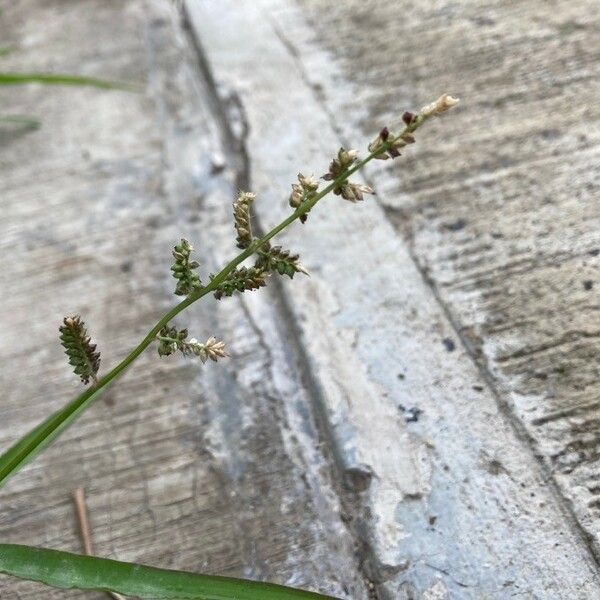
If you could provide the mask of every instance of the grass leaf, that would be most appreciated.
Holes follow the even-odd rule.
[[[108,89],[118,89],[130,91],[139,91],[138,86],[122,82],[112,81],[89,77],[61,74],[35,73],[18,73],[0,72],[0,85],[22,85],[32,83],[37,83],[49,85],[88,86],[97,88]]]
[[[0,572],[21,578],[40,582],[59,588],[116,592],[128,596],[145,599],[178,600],[336,600],[331,597],[278,585],[246,580],[161,569],[135,564],[53,550],[13,544],[0,544]]]
[[[30,129],[35,129],[39,128],[41,124],[39,120],[34,118],[25,116],[17,115],[7,115],[3,116],[0,116],[0,124],[4,124],[17,126],[17,128]]]

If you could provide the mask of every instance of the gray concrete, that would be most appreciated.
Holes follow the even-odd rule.
[[[460,109],[427,127],[401,160],[373,165],[364,174],[378,196],[356,206],[331,197],[281,239],[300,254],[312,278],[271,282],[267,290],[192,308],[182,319],[198,337],[215,333],[229,342],[232,360],[204,367],[148,355],[60,441],[1,491],[0,524],[3,540],[79,549],[68,492],[80,484],[88,489],[99,553],[116,558],[266,579],[318,589],[347,598],[600,598],[597,564],[597,352],[597,235],[598,46],[590,2],[557,2],[546,12],[539,3],[436,3],[430,7],[402,2],[187,1],[180,6],[161,0],[43,2],[27,0],[5,9],[0,32],[19,50],[3,60],[6,68],[72,71],[147,82],[144,95],[34,87],[2,92],[3,111],[42,115],[44,127],[35,133],[3,135],[0,168],[4,183],[2,216],[0,382],[3,392],[1,443],[5,446],[76,390],[55,340],[63,312],[80,310],[105,352],[105,366],[118,359],[171,303],[168,247],[181,233],[195,242],[207,272],[234,254],[229,207],[237,186],[257,192],[257,227],[265,229],[287,214],[286,195],[298,169],[319,175],[340,143],[365,149],[365,140],[405,108],[417,108],[445,90],[464,98]],[[38,598],[40,586],[1,579],[1,598]],[[43,591],[50,598],[94,596]]]
[[[176,10],[169,2],[99,2],[25,3],[4,11],[5,35],[18,49],[5,62],[9,69],[37,68],[81,72],[147,82],[144,95],[34,87],[3,91],[3,111],[41,115],[44,127],[3,144],[2,281],[1,385],[3,392],[1,442],[3,448],[81,388],[67,367],[56,336],[62,313],[80,310],[104,353],[103,369],[116,362],[174,301],[170,249],[182,234],[195,241],[206,274],[236,252],[230,211],[239,175],[235,161],[229,161],[227,146],[194,52],[187,41]],[[342,521],[331,462],[319,448],[320,439],[308,396],[297,383],[302,371],[293,348],[285,343],[276,297],[269,290],[255,297],[206,302],[178,321],[200,338],[214,333],[227,340],[232,359],[203,369],[191,361],[162,359],[151,351],[55,445],[1,490],[0,521],[2,540],[81,550],[69,493],[80,484],[86,488],[99,555],[172,567],[265,579],[363,598],[366,594],[353,539]],[[1,578],[0,598],[87,598],[95,595],[42,590],[40,586]],[[83,30],[87,44],[79,57],[65,50],[79,47]],[[213,168],[223,155],[227,164],[217,175]]]

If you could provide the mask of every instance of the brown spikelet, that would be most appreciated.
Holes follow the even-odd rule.
[[[248,192],[241,192],[233,205],[235,226],[237,233],[237,246],[242,249],[246,248],[251,244],[253,239],[250,216],[250,208],[255,199],[255,194]]]
[[[268,243],[259,251],[259,257],[255,263],[255,267],[265,271],[276,272],[282,275],[288,275],[291,279],[296,273],[300,272],[308,275],[308,271],[300,264],[298,254],[292,254],[291,251],[284,249],[280,246],[271,247]]]
[[[96,377],[100,364],[100,353],[96,351],[96,345],[91,342],[91,338],[88,335],[84,323],[78,315],[64,317],[63,324],[59,328],[61,342],[69,359],[69,363],[74,367],[74,373],[79,376],[84,384],[88,384],[90,379],[96,381]]]
[[[254,267],[249,268],[245,267],[240,267],[229,274],[226,279],[222,282],[214,293],[215,298],[220,299],[226,296],[231,296],[237,291],[241,292],[258,289],[266,285],[266,281],[268,273],[261,269]]]
[[[292,192],[289,198],[289,203],[291,207],[296,209],[300,207],[302,203],[314,196],[319,186],[319,182],[312,176],[306,176],[299,172],[298,177],[298,183],[292,183]],[[308,217],[306,213],[300,216],[301,223],[305,223]]]

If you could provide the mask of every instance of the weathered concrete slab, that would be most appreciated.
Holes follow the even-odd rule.
[[[206,273],[235,253],[230,207],[242,172],[230,150],[194,53],[183,34],[175,4],[165,1],[87,2],[45,2],[29,0],[3,7],[1,28],[3,43],[16,48],[2,63],[8,69],[74,72],[146,83],[144,95],[35,86],[1,91],[2,112],[39,115],[44,123],[40,131],[2,137],[0,174],[3,184],[0,247],[0,386],[2,393],[0,444],[3,449],[80,389],[66,366],[56,330],[64,312],[80,311],[103,352],[105,369],[125,354],[174,300],[169,272],[171,247],[181,234],[196,242]],[[206,302],[180,321],[199,337],[215,334],[227,340],[232,360],[209,368],[149,354],[61,440],[14,479],[0,493],[0,534],[3,540],[80,551],[70,493],[77,485],[86,487],[98,554],[169,567],[260,578],[318,589],[349,598],[367,597],[353,537],[341,517],[337,489],[306,390],[299,384],[303,360],[287,342],[277,298],[266,292],[255,297]],[[1,578],[0,597],[10,599],[104,597],[100,595],[48,590],[38,585]]]
[[[39,2],[27,0],[4,7],[0,28],[4,44],[18,47],[3,63],[9,69],[71,71],[148,83],[144,95],[32,87],[1,91],[2,111],[42,116],[45,127],[36,133],[1,136],[0,173],[4,186],[0,219],[0,386],[3,392],[1,443],[4,447],[76,391],[55,335],[64,311],[81,311],[103,349],[107,365],[122,356],[172,302],[168,249],[182,233],[196,243],[207,272],[233,255],[229,205],[236,188],[250,186],[259,193],[257,226],[270,226],[289,211],[285,199],[299,167],[319,175],[340,143],[359,145],[401,108],[419,106],[444,90],[464,97],[464,108],[429,128],[397,165],[375,165],[366,174],[379,196],[357,207],[332,197],[285,237],[312,273],[310,280],[274,282],[260,293],[196,307],[182,321],[199,336],[216,333],[230,343],[232,361],[206,369],[149,355],[71,431],[0,493],[0,531],[2,539],[79,550],[69,494],[75,486],[87,487],[99,554],[160,565],[263,578],[328,591],[345,598],[594,598],[600,596],[596,561],[579,526],[595,536],[595,445],[594,280],[597,214],[593,204],[596,131],[581,123],[594,118],[598,51],[590,2],[558,3],[550,15],[533,2],[414,5],[403,2],[186,2],[196,49],[183,33],[176,4],[161,0]],[[82,594],[49,591],[28,583],[1,579],[1,598],[77,598]]]
[[[598,208],[600,137],[598,10],[594,1],[556,2],[551,7],[532,2],[435,3],[427,6],[379,2],[349,2],[332,7],[327,3],[302,2],[314,29],[309,33],[333,53],[354,94],[349,103],[338,87],[321,80],[302,49],[298,51],[311,74],[315,74],[335,124],[346,137],[369,129],[371,121],[388,119],[390,98],[413,106],[434,87],[451,90],[464,98],[463,107],[451,119],[435,128],[443,142],[433,151],[424,144],[411,153],[398,177],[376,174],[380,198],[391,220],[410,245],[414,259],[451,320],[463,348],[479,366],[488,385],[520,433],[543,460],[545,472],[556,484],[599,557],[598,391],[600,383],[598,367],[598,270],[600,213]],[[381,34],[377,44],[370,32],[376,28]]]
[[[337,205],[333,199],[310,216],[310,228],[290,231],[286,237],[313,273],[310,282],[287,289],[286,297],[312,365],[319,400],[327,417],[340,464],[353,488],[354,523],[371,551],[371,577],[382,583],[378,591],[391,597],[504,597],[583,598],[599,596],[597,565],[576,522],[569,515],[561,495],[535,457],[519,415],[507,410],[508,401],[494,383],[494,373],[482,370],[447,299],[425,275],[435,269],[452,281],[449,260],[475,261],[485,242],[472,236],[470,251],[457,258],[463,246],[449,247],[446,254],[435,253],[438,238],[466,235],[457,219],[473,219],[469,196],[463,196],[463,211],[449,219],[436,213],[456,209],[444,196],[467,178],[483,182],[499,165],[498,187],[507,173],[494,118],[513,126],[501,131],[513,149],[528,139],[519,122],[523,107],[500,109],[502,93],[510,105],[510,69],[493,71],[482,50],[495,39],[498,51],[513,53],[512,37],[528,40],[528,33],[513,4],[497,8],[502,17],[488,40],[458,56],[452,69],[446,63],[463,48],[466,34],[490,25],[476,20],[492,9],[436,5],[428,12],[407,3],[306,3],[302,12],[292,4],[277,2],[215,3],[190,0],[185,4],[224,97],[234,90],[244,106],[250,133],[246,145],[252,160],[253,186],[263,200],[256,205],[262,221],[274,223],[285,209],[280,200],[298,168],[321,173],[332,150],[346,140],[355,145],[405,107],[418,107],[438,92],[451,91],[467,97],[467,107],[453,120],[433,124],[404,166],[400,193],[397,178],[369,169],[369,177],[382,198],[382,207]],[[409,226],[428,228],[420,247],[405,245],[392,225],[391,205],[401,206]],[[514,176],[514,202],[525,204],[522,173]],[[406,423],[407,408],[423,411],[417,423]],[[339,65],[330,61],[324,47],[341,58]],[[534,93],[540,118],[548,112]],[[518,237],[524,231],[517,219],[511,225]],[[529,56],[514,43],[514,58]],[[436,49],[437,63],[430,67],[431,48]],[[496,227],[501,204],[496,202],[494,215]],[[485,113],[497,101],[492,117]],[[432,263],[425,273],[422,262]]]

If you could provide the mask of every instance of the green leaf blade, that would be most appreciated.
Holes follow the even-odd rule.
[[[13,544],[0,544],[0,572],[21,578],[40,582],[57,588],[103,591],[110,591],[137,598],[163,600],[337,600],[332,597],[278,585],[247,580],[162,569],[147,566],[47,549]]]
[[[97,78],[62,74],[36,73],[22,73],[0,72],[0,85],[23,85],[31,83],[37,83],[49,85],[85,86],[106,89],[118,89],[130,91],[139,91],[137,86],[121,82],[105,80]]]

